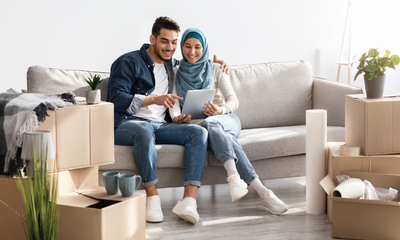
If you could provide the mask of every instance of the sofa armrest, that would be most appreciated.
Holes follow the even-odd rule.
[[[318,78],[314,77],[313,81],[312,102],[312,109],[323,109],[327,110],[327,126],[345,126],[345,95],[350,94],[362,94],[363,92],[362,88],[350,85],[327,80],[327,79]]]

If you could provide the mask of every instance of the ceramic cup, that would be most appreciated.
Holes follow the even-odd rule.
[[[103,179],[105,187],[107,194],[112,195],[117,194],[119,189],[119,182],[118,180],[119,172],[115,171],[110,171],[112,172],[107,172],[103,173]]]
[[[142,180],[141,177],[142,176],[132,174],[130,173],[126,173],[124,174],[120,174],[118,178],[119,180],[119,186],[123,197],[129,197],[133,195],[140,185]]]

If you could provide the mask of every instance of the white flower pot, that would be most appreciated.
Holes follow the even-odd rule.
[[[341,183],[333,190],[331,195],[334,197],[351,198],[356,199],[360,198],[363,194],[365,185],[363,181],[361,179],[355,178],[351,178],[346,180]]]
[[[100,89],[96,89],[98,90],[87,90],[86,93],[86,100],[87,104],[98,104],[100,101],[101,97],[101,93]]]

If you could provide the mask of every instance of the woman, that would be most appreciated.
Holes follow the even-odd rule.
[[[239,119],[235,112],[239,105],[239,103],[230,81],[229,76],[221,71],[219,67],[214,65],[209,58],[208,45],[207,40],[204,34],[201,30],[194,28],[189,28],[183,33],[181,43],[181,50],[183,58],[176,73],[176,85],[175,94],[182,97],[186,96],[187,90],[214,88],[216,91],[213,102],[204,105],[204,112],[208,117],[201,122],[201,126],[207,129],[209,133],[209,144],[216,157],[221,163],[227,171],[227,180],[229,184],[232,201],[238,200],[246,195],[248,191],[247,186],[253,187],[260,196],[262,205],[267,208],[272,214],[282,214],[288,210],[288,206],[278,198],[276,197],[274,193],[263,185],[237,139],[241,130],[241,124]],[[177,102],[173,108],[170,108],[170,115],[175,123],[188,123],[191,119],[190,115],[181,115],[180,108]],[[178,103],[183,106],[184,99]]]

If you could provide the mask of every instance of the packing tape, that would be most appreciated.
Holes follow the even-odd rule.
[[[351,156],[355,157],[360,156],[360,148],[359,146],[347,145],[341,145],[340,148],[340,155],[347,156]]]

